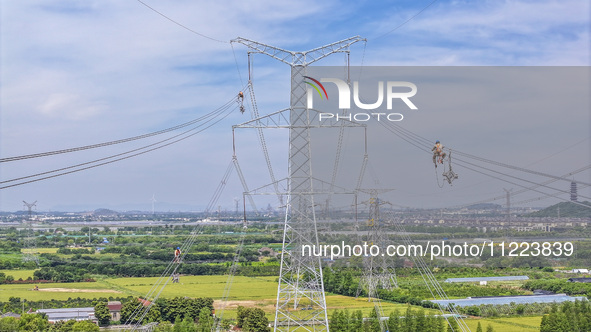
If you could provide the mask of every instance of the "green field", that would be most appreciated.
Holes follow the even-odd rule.
[[[467,319],[465,320],[467,324],[472,331],[476,331],[477,325],[479,321],[484,331],[486,331],[487,325],[491,324],[495,331],[509,332],[536,331],[540,331],[541,316],[534,316],[532,317],[517,317],[507,318],[485,319]]]
[[[0,285],[0,301],[7,301],[11,297],[18,297],[33,301],[38,301],[54,299],[63,300],[70,298],[85,298],[139,296],[143,296],[149,292],[159,278],[110,278],[99,280],[95,282],[38,284],[40,291],[33,291],[34,284],[20,284]],[[276,277],[248,277],[236,276],[233,280],[232,286],[224,314],[224,318],[234,318],[236,314],[236,308],[240,305],[250,307],[258,307],[264,310],[271,319],[273,315],[277,289]],[[222,297],[228,276],[187,276],[180,278],[180,283],[168,283],[160,296],[165,298],[180,297],[210,297],[216,300],[215,306],[219,312],[222,305],[218,300]],[[361,298],[357,299],[340,295],[327,294],[326,298],[329,316],[336,309],[362,310],[366,317],[374,306],[373,302],[369,302],[367,298]],[[398,309],[402,314],[408,305],[395,303],[382,302],[384,313],[388,315],[391,311]],[[436,310],[426,310],[427,313],[438,314]],[[25,270],[20,272],[32,274],[32,270]]]
[[[18,297],[32,301],[40,301],[53,299],[60,300],[66,300],[69,298],[90,298],[107,297],[111,296],[116,297],[126,296],[128,295],[108,289],[106,284],[98,282],[82,282],[80,283],[58,283],[36,284],[4,284],[0,285],[0,301],[7,302],[10,297]],[[40,291],[32,291],[35,285],[39,286]]]
[[[0,270],[0,273],[3,273],[8,276],[9,275],[13,276],[15,280],[17,280],[21,277],[24,281],[25,280],[29,277],[33,278],[33,274],[35,270]]]
[[[37,254],[44,253],[50,253],[54,254],[57,253],[58,248],[37,248],[35,249],[21,249],[21,252],[24,253],[39,253]]]

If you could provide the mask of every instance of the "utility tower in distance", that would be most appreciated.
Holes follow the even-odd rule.
[[[351,45],[365,39],[353,37],[303,52],[294,52],[239,37],[231,42],[246,45],[251,53],[261,53],[289,65],[291,69],[290,109],[279,111],[241,125],[242,128],[289,128],[289,153],[287,186],[288,196],[281,259],[281,265],[274,323],[274,331],[328,331],[328,320],[320,257],[310,255],[302,256],[303,245],[318,245],[318,238],[316,220],[311,160],[310,129],[314,127],[323,127],[322,123],[318,124],[317,112],[307,107],[307,85],[305,81],[307,66],[335,53],[348,53]],[[289,125],[285,126],[283,120],[287,120]]]
[[[23,201],[24,205],[28,210],[28,217],[26,222],[27,226],[27,230],[25,239],[24,244],[24,252],[23,261],[27,262],[31,261],[35,262],[38,267],[39,265],[39,260],[37,255],[36,242],[34,231],[32,225],[32,210],[36,205],[36,201],[32,203],[28,203],[25,201]]]
[[[394,266],[392,260],[389,260],[387,256],[382,255],[374,256],[370,254],[362,258],[364,269],[357,293],[357,297],[364,288],[368,297],[368,301],[373,301],[379,324],[382,331],[387,331],[388,329],[383,318],[386,317],[383,311],[378,294],[378,289],[384,289],[391,290],[398,287]],[[380,206],[389,203],[379,199],[379,193],[384,193],[390,191],[390,189],[359,189],[359,191],[366,193],[370,195],[369,201],[364,202],[369,205],[369,218],[367,221],[367,236],[364,240],[370,247],[375,245],[382,249],[388,245],[386,231],[383,227],[383,221],[380,215]]]
[[[24,205],[28,210],[28,219],[26,220],[31,220],[32,216],[32,210],[36,205],[36,201],[32,203],[27,203],[27,202],[23,200]]]
[[[511,221],[511,205],[510,201],[511,193],[513,189],[509,189],[503,188],[506,194],[506,221],[509,222]]]

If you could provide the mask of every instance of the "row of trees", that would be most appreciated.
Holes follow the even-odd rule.
[[[525,283],[524,288],[531,290],[541,289],[551,291],[555,293],[565,293],[569,295],[585,295],[589,298],[591,298],[591,283],[569,282],[563,279],[546,279],[542,280],[531,280]]]
[[[548,314],[543,316],[540,327],[540,332],[569,332],[573,331],[584,332],[591,332],[591,306],[588,301],[577,301],[573,302],[564,302],[560,307],[556,304],[552,306],[552,311]]]
[[[141,323],[160,322],[171,322],[182,321],[186,318],[193,321],[198,320],[200,314],[203,309],[208,312],[210,316],[213,310],[213,298],[195,298],[195,299],[179,297],[170,299],[162,298],[157,300],[150,308],[146,316]],[[122,305],[121,314],[121,323],[130,322],[134,324],[138,322],[141,317],[134,314],[143,309],[144,304],[139,301],[129,301]]]
[[[99,332],[100,328],[90,321],[78,321],[72,320],[59,322],[54,324],[50,324],[46,316],[39,314],[23,314],[19,319],[12,317],[7,317],[0,319],[0,331],[28,331],[37,332],[41,331],[52,332]]]
[[[119,301],[125,303],[136,299],[130,296],[128,297],[115,297],[103,298],[105,297],[91,299],[76,297],[78,298],[70,298],[66,300],[62,300],[50,299],[42,301],[31,301],[17,297],[9,297],[9,302],[0,302],[0,307],[3,313],[12,312],[19,313],[23,308],[25,312],[30,310],[34,311],[40,309],[65,308],[92,307],[99,303],[105,303],[109,301]]]
[[[382,318],[381,324],[375,310],[372,310],[369,318],[364,319],[361,310],[350,312],[347,309],[343,310],[335,310],[331,316],[329,323],[329,327],[331,331],[347,332],[380,332],[384,330],[388,331],[407,332],[445,332],[460,331],[459,327],[453,318],[444,319],[443,317],[425,314],[425,309],[413,310],[409,305],[403,316],[398,310],[392,311],[387,319]],[[488,324],[487,332],[494,332],[492,326]],[[479,322],[477,332],[482,332],[482,328]]]

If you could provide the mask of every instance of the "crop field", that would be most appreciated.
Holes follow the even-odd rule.
[[[40,254],[43,253],[53,253],[51,254],[57,253],[58,249],[59,248],[37,248],[35,249],[21,249],[21,252],[24,253],[30,253],[32,252]]]
[[[531,317],[518,317],[506,318],[484,319],[467,319],[465,320],[467,324],[472,331],[476,331],[477,325],[479,321],[484,331],[486,331],[487,325],[491,325],[495,331],[511,332],[534,331],[540,331],[541,316],[533,316]]]
[[[34,284],[10,284],[0,285],[0,301],[7,301],[11,297],[18,297],[32,301],[51,300],[49,299],[65,300],[69,298],[84,298],[142,296],[148,293],[159,278],[111,278],[101,279],[96,282],[56,283],[38,284],[40,291],[33,291]],[[269,318],[273,316],[277,288],[276,277],[250,277],[236,276],[233,280],[231,291],[224,312],[224,318],[235,318],[237,306],[256,307],[263,309]],[[167,298],[188,296],[189,297],[210,297],[216,300],[215,305],[219,313],[222,306],[221,299],[228,276],[188,276],[180,278],[180,283],[168,283],[161,295]],[[361,310],[367,317],[374,306],[373,302],[369,302],[367,298],[356,298],[339,295],[334,295],[329,293],[326,297],[329,316],[336,309]],[[384,313],[388,314],[397,309],[403,314],[407,307],[403,304],[382,302]],[[17,271],[13,270],[10,272],[20,272],[22,276],[32,275],[34,270],[27,270]],[[426,310],[426,313],[438,314],[437,310]]]
[[[53,299],[60,300],[66,300],[69,298],[90,298],[107,297],[111,296],[116,297],[126,296],[128,295],[115,290],[108,288],[108,285],[100,282],[81,282],[77,283],[56,283],[38,284],[40,291],[33,291],[35,284],[4,284],[0,285],[0,301],[7,302],[11,296],[32,301],[41,301]]]
[[[25,280],[29,277],[31,277],[32,279],[35,270],[0,270],[0,273],[3,273],[8,276],[9,275],[13,276],[15,280],[21,279]]]

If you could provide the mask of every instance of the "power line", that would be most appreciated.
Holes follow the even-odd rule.
[[[558,189],[546,186],[547,183],[542,184],[511,175],[478,165],[457,158],[455,159],[461,161],[458,165],[478,173],[512,184],[522,187],[525,190],[534,191],[546,195],[547,193],[534,189],[541,186],[558,191],[562,191]],[[426,152],[429,152],[427,139],[397,125],[390,123],[386,125],[380,122],[384,127],[397,136],[412,145]],[[491,163],[498,166],[502,166],[538,175],[548,176],[555,181],[549,181],[548,183],[559,180],[572,181],[564,177],[560,177],[538,172],[515,166],[505,164],[479,157],[463,153],[459,153],[462,155],[471,157],[476,160]],[[534,184],[534,186],[528,188],[528,187],[475,169],[465,165],[466,164],[495,173],[522,181]],[[580,203],[578,204],[585,207],[589,207],[589,206]],[[582,185],[590,185],[583,182]],[[558,198],[564,200],[563,198],[557,197]],[[456,149],[454,152],[458,153]],[[566,191],[561,192],[566,193]]]
[[[402,23],[397,26],[393,29],[373,39],[376,40],[382,38],[391,33],[397,30],[421,14],[429,8],[436,2],[439,0],[434,0],[429,3],[429,4],[412,16]]]
[[[163,134],[189,126],[209,117],[232,104],[235,100],[232,99],[219,108],[198,118],[192,120],[169,128],[149,133],[128,138],[105,142],[89,145],[52,151],[26,155],[2,158],[0,159],[0,163],[5,162],[17,161],[60,154],[68,153],[103,147],[113,145],[130,142]]]
[[[195,34],[200,36],[211,40],[214,41],[222,43],[229,43],[229,42],[217,39],[198,32],[178,22],[152,7],[147,4],[141,0],[136,0],[140,3],[151,10],[173,23]]]
[[[189,133],[192,131],[196,130],[211,120],[211,119],[206,122],[175,136],[143,147],[115,155],[76,165],[56,170],[49,171],[15,179],[8,180],[0,182],[1,183],[13,182],[18,180],[35,177],[82,166],[113,158],[124,155],[151,147],[153,148],[123,157],[93,165],[69,171],[36,179],[25,181],[10,185],[0,187],[0,190],[48,179],[78,172],[109,164],[144,154],[173,144],[182,141],[199,133],[207,129],[216,124],[228,116],[237,106],[236,106],[216,121],[204,128],[188,135],[159,146],[157,145]],[[221,114],[215,115],[220,117]]]
[[[566,178],[528,169],[526,168],[503,163],[473,155],[459,151],[455,149],[452,151],[456,154],[490,164],[491,164],[520,171],[536,175],[569,182],[575,182],[582,185],[591,186],[591,183]],[[425,151],[429,151],[428,147],[431,141],[409,130],[392,123],[388,123],[390,126],[392,132],[411,144]],[[425,147],[420,147],[416,144],[421,144]],[[580,143],[585,140],[575,143],[575,145]],[[400,136],[404,135],[407,139]]]

